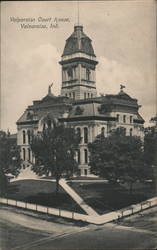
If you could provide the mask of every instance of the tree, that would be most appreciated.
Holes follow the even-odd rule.
[[[144,145],[145,161],[148,165],[153,165],[157,166],[157,132],[155,127],[154,126],[152,127],[146,128],[145,131]]]
[[[144,163],[143,150],[142,143],[139,137],[127,136],[124,135],[123,130],[117,129],[119,130],[114,131],[110,136],[106,138],[102,135],[97,136],[94,142],[89,144],[90,157],[90,161],[91,171],[97,175],[104,177],[110,181],[116,182],[118,179],[129,184],[130,188],[130,194],[132,191],[133,184],[137,179],[141,180],[146,177]]]
[[[76,131],[72,128],[66,128],[62,125],[56,125],[52,128],[44,129],[39,135],[33,136],[31,144],[31,148],[36,160],[32,168],[33,171],[40,176],[45,175],[47,176],[50,175],[56,179],[56,194],[59,189],[59,181],[62,176],[65,175],[68,177],[72,176],[78,169],[78,164],[76,160],[76,152],[80,139],[79,135],[74,132]]]
[[[148,178],[152,179],[154,180],[155,188],[155,192],[157,192],[157,128],[156,126],[152,126],[145,129],[144,147],[144,154],[145,164],[147,165],[147,169],[149,170],[148,174]]]
[[[8,181],[7,180],[7,174],[11,174],[15,176],[16,176],[19,174],[21,167],[20,153],[20,149],[17,145],[15,140],[11,138],[10,134],[8,133],[7,135],[4,131],[0,131],[0,188],[1,194],[4,194],[6,192],[7,188]]]

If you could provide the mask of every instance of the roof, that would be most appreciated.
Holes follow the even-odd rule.
[[[79,25],[75,26],[74,27],[74,31],[70,37],[66,40],[66,42],[63,53],[62,57],[63,56],[64,56],[80,52],[87,54],[91,56],[95,56],[93,47],[92,46],[92,41],[83,31],[83,26]]]
[[[23,124],[35,124],[42,120],[48,114],[54,118],[61,119],[69,121],[82,120],[102,120],[109,121],[117,119],[112,115],[112,112],[126,112],[135,114],[135,122],[144,122],[143,118],[138,113],[139,106],[136,99],[131,98],[129,95],[122,91],[115,95],[107,95],[93,98],[77,100],[73,100],[65,96],[55,96],[50,93],[40,100],[33,102],[33,105],[29,106],[22,115],[17,122],[18,125]]]
[[[55,118],[62,117],[63,114],[66,106],[67,106],[67,108],[71,106],[71,101],[68,97],[62,96],[55,96],[52,94],[47,94],[45,97],[40,100],[35,101],[34,100],[33,105],[28,106],[28,107],[24,112],[20,118],[18,119],[17,124],[18,125],[23,123],[27,124],[31,124],[36,123],[46,115],[49,114],[49,115],[54,117]]]

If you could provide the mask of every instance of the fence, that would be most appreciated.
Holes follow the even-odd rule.
[[[0,197],[0,203],[13,206],[35,211],[40,212],[47,214],[64,217],[67,218],[77,220],[81,220],[85,222],[96,224],[102,224],[117,220],[124,217],[143,211],[145,209],[157,206],[157,197],[148,200],[135,205],[130,206],[130,207],[113,212],[102,215],[95,216],[91,216],[74,212],[64,210],[55,208],[48,207],[40,205],[24,202]]]

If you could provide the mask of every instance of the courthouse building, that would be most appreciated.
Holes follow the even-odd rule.
[[[140,107],[136,99],[133,98],[123,91],[123,86],[121,85],[120,91],[115,95],[111,94],[102,96],[97,96],[96,81],[96,67],[98,63],[92,44],[91,39],[85,34],[81,25],[76,25],[72,34],[66,41],[63,53],[60,62],[62,73],[62,79],[61,92],[59,96],[55,96],[51,91],[51,86],[49,86],[47,95],[43,99],[34,101],[32,105],[29,105],[17,122],[17,127],[18,133],[17,138],[18,144],[21,148],[21,157],[23,160],[23,166],[29,166],[34,159],[29,145],[30,143],[32,132],[36,134],[42,131],[44,127],[49,126],[53,117],[68,126],[74,127],[80,134],[82,138],[77,155],[77,159],[79,163],[80,175],[86,175],[90,174],[90,166],[88,166],[89,153],[88,150],[88,143],[93,141],[98,134],[102,133],[107,137],[113,129],[120,127],[124,127],[126,135],[134,136],[134,135],[143,137],[143,127],[144,121],[138,112]]]

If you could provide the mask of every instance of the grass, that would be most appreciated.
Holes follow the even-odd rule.
[[[38,181],[29,179],[31,180],[21,180],[10,183],[9,188],[8,186],[7,198],[33,203],[41,205],[46,206],[63,209],[76,212],[85,214],[84,210],[82,210],[78,204],[62,189],[62,187],[59,188],[59,192],[56,196],[56,194],[55,190],[56,186],[55,182],[46,181],[42,181],[38,180]]]
[[[151,189],[150,184],[146,184],[148,185],[144,187],[137,187],[133,194],[129,194],[128,189],[126,186],[121,186],[120,184],[100,183],[83,183],[69,182],[70,186],[83,198],[85,202],[98,212],[100,214],[102,214],[116,210],[127,207],[127,206],[138,203],[147,199],[148,198],[153,196],[152,192],[151,194]]]

